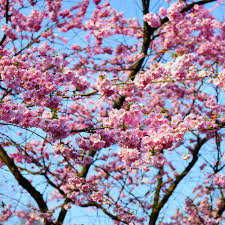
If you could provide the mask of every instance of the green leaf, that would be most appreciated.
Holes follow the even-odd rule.
[[[57,114],[58,110],[53,108],[51,108],[52,115],[52,119],[58,119],[59,118]]]
[[[1,207],[4,208],[6,206],[4,202],[2,200],[1,202]]]

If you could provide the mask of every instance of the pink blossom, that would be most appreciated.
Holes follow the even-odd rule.
[[[144,18],[144,21],[148,22],[148,24],[152,27],[156,27],[160,26],[161,23],[160,20],[159,16],[153,13],[149,13],[149,14],[144,15],[143,20]]]
[[[0,222],[2,222],[6,221],[11,217],[12,213],[11,208],[13,206],[9,205],[6,207],[8,208],[2,209],[2,211],[0,215]]]
[[[186,153],[182,155],[182,159],[185,160],[187,160],[192,156],[188,153]]]

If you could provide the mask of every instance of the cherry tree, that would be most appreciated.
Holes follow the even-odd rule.
[[[13,177],[14,182],[9,193],[17,191],[26,192],[34,202],[28,203],[27,199],[20,199],[16,202],[9,198],[1,204],[0,222],[11,224],[22,219],[27,225],[38,224],[54,225],[70,224],[66,219],[68,212],[72,212],[72,224],[76,224],[76,210],[80,208],[90,208],[105,215],[112,224],[187,225],[216,225],[223,224],[225,220],[225,178],[224,174],[225,162],[224,140],[225,114],[224,98],[225,94],[225,23],[214,15],[215,10],[223,9],[223,1],[212,0],[163,2],[157,8],[151,0],[136,1],[140,15],[136,18],[129,18],[113,8],[111,1],[99,0],[82,0],[71,2],[60,0],[1,0],[0,9],[1,28],[0,47],[0,169]]]

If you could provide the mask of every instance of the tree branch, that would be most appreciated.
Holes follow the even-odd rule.
[[[0,158],[7,166],[17,181],[33,198],[36,202],[39,208],[41,213],[45,213],[48,212],[48,208],[46,203],[43,198],[42,194],[34,188],[31,184],[20,172],[18,168],[15,164],[13,160],[13,159],[10,158],[2,146],[0,144]],[[54,223],[49,222],[45,217],[44,220],[45,225],[51,225]]]
[[[191,161],[181,174],[177,176],[175,180],[170,186],[165,194],[161,200],[153,210],[150,217],[149,225],[155,225],[160,211],[167,202],[170,197],[173,193],[177,186],[188,173],[193,167],[197,161],[198,159],[198,154],[201,148],[207,141],[207,139],[205,138],[203,139],[199,139],[193,151],[193,156]]]
[[[107,211],[106,209],[102,207],[102,205],[95,202],[89,202],[80,206],[83,207],[87,207],[94,206],[100,209],[107,215],[114,220],[122,222],[126,224],[129,224],[126,222],[121,220],[116,216]]]
[[[5,14],[6,24],[8,24],[9,14],[8,16],[9,8],[9,0],[6,1],[5,10]],[[4,42],[5,41],[7,36],[5,35],[7,34],[4,34],[1,41],[0,42],[0,46],[2,46]]]
[[[71,202],[72,202],[72,200],[68,198],[66,198],[59,214],[56,224],[59,225],[61,225],[63,222],[66,216],[68,210],[65,209],[64,206],[65,205]],[[81,172],[79,176],[81,178],[86,178],[86,177],[91,166],[91,164],[87,164],[89,165],[84,165],[82,168]],[[94,157],[96,153],[96,151],[90,151],[88,155],[92,157]]]
[[[154,196],[154,198],[152,207],[152,211],[151,215],[153,214],[157,214],[157,207],[159,202],[160,196],[160,191],[162,187],[163,181],[162,182],[162,177],[161,173],[162,169],[161,167],[158,173],[158,176],[160,176],[158,179],[157,178],[158,182]]]
[[[220,218],[225,210],[225,200],[224,196],[222,196],[221,201],[222,201],[222,205],[220,209],[218,210],[216,218]]]
[[[64,202],[62,208],[61,206],[61,211],[60,212],[57,220],[56,225],[62,225],[68,211],[68,210],[64,208],[65,205],[73,201],[70,199],[66,198]]]
[[[161,19],[161,23],[160,26],[154,28],[149,26],[147,22],[144,22],[144,34],[142,48],[140,53],[144,53],[144,57],[139,60],[131,66],[131,72],[129,76],[130,80],[134,80],[138,72],[140,71],[147,54],[148,49],[150,45],[150,44],[154,39],[153,35],[156,30],[157,30],[163,25],[169,21],[168,17],[164,17],[166,18]],[[181,14],[190,10],[196,5],[201,5],[216,1],[217,0],[201,0],[203,1],[195,2],[194,2],[186,6],[185,8],[181,10]],[[120,96],[116,102],[114,104],[114,108],[120,109],[122,106],[126,98],[126,96]],[[143,10],[143,15],[148,14],[149,10],[149,0],[142,0]]]

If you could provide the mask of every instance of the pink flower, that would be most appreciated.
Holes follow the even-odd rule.
[[[192,155],[188,153],[184,153],[182,157],[183,160],[188,160],[191,156]]]
[[[9,205],[6,207],[8,208],[2,209],[2,211],[0,215],[0,222],[2,222],[6,221],[10,218],[12,214],[11,209],[11,207],[13,206]]]
[[[160,7],[159,11],[159,15],[163,17],[167,15],[167,11],[164,7]]]
[[[1,28],[1,29],[9,38],[13,40],[17,40],[17,36],[16,35],[13,31],[13,30],[9,28],[7,24],[3,24]]]
[[[179,12],[185,7],[185,3],[181,2],[176,2],[174,3],[169,7],[167,11],[167,15],[170,21],[180,19],[182,16],[183,15]]]
[[[96,5],[98,5],[101,1],[102,0],[93,0]]]
[[[152,27],[156,27],[160,26],[161,23],[160,20],[159,16],[153,13],[149,13],[149,14],[144,15],[143,20],[144,18],[144,21],[148,22],[148,24]]]

